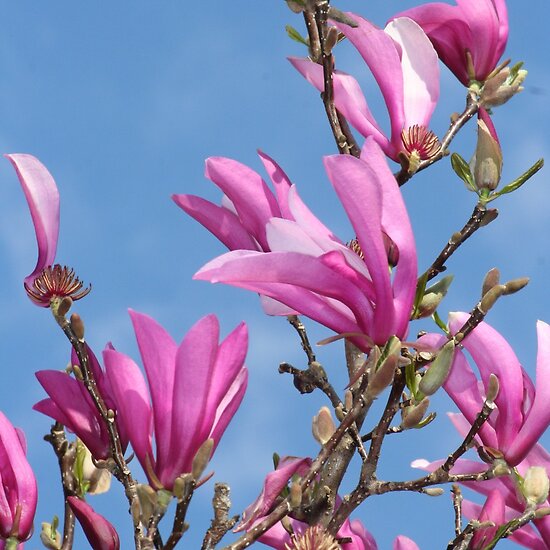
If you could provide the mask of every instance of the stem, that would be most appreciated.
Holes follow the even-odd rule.
[[[182,497],[178,502],[171,533],[164,547],[164,550],[171,550],[175,547],[189,527],[185,522],[186,515],[196,484],[195,480],[193,478],[185,484]]]
[[[212,502],[214,513],[214,517],[211,522],[211,525],[207,531],[204,538],[201,550],[213,550],[215,546],[236,523],[240,519],[238,515],[229,518],[228,514],[231,507],[231,502],[229,497],[230,491],[229,486],[224,483],[216,483],[214,489],[214,496]]]

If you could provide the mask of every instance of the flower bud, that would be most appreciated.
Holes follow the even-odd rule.
[[[490,129],[484,120],[478,118],[478,135],[476,151],[470,163],[470,167],[474,177],[475,185],[478,190],[486,189],[492,191],[497,188],[501,176],[503,160],[500,145],[496,136],[492,134]]]
[[[103,550],[119,550],[120,546],[119,538],[115,529],[107,519],[95,512],[87,502],[76,497],[69,496],[67,501],[81,525],[86,536],[92,548],[100,548]]]
[[[538,466],[532,466],[527,471],[521,487],[522,493],[526,500],[528,505],[534,507],[545,502],[548,497],[550,486],[550,481],[545,468]]]
[[[319,413],[313,418],[312,427],[312,432],[315,439],[322,445],[327,443],[336,430],[336,427],[329,409],[324,405],[319,411]]]
[[[454,340],[449,340],[439,351],[435,359],[431,364],[429,368],[422,378],[419,384],[419,390],[425,395],[433,395],[443,384],[447,378],[453,361],[455,346]]]

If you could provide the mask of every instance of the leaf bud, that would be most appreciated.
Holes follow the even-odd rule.
[[[518,64],[513,67],[504,67],[496,74],[488,79],[482,88],[480,96],[484,107],[489,108],[499,106],[505,103],[515,95],[523,90],[522,85],[527,75],[527,71],[521,68],[522,64]]]
[[[525,287],[529,282],[529,277],[522,277],[524,278],[519,278],[509,281],[504,285],[505,287],[504,295],[509,295],[517,292]]]
[[[480,227],[484,227],[488,225],[494,221],[498,216],[499,214],[498,209],[494,208],[488,208],[484,214],[480,224]]]
[[[433,395],[444,383],[450,371],[454,355],[455,345],[454,340],[450,340],[441,348],[425,374],[419,384],[419,390],[425,395]]]
[[[325,445],[336,431],[336,427],[329,409],[324,405],[319,411],[319,413],[313,418],[312,429],[313,436],[321,445]]]
[[[295,13],[300,13],[304,11],[305,7],[303,0],[286,0],[286,2],[290,10]]]
[[[137,484],[137,494],[140,506],[140,519],[144,524],[148,524],[149,520],[153,517],[157,506],[157,493],[149,484]]]
[[[531,466],[527,471],[521,485],[522,493],[526,500],[528,506],[534,507],[545,502],[548,496],[550,487],[550,481],[545,468],[540,466]]]
[[[499,284],[492,287],[483,297],[479,305],[479,309],[485,316],[489,311],[494,305],[499,298],[504,294],[506,289],[505,285]]]
[[[481,296],[483,297],[490,289],[499,284],[500,280],[500,274],[499,269],[495,267],[488,271],[483,281],[482,290]]]
[[[418,306],[415,318],[417,319],[427,317],[434,313],[446,295],[453,279],[453,275],[447,275],[431,286],[427,288]]]
[[[428,408],[430,403],[429,398],[425,397],[420,403],[403,408],[401,414],[402,418],[401,427],[403,430],[414,428],[422,421]]]
[[[439,487],[428,487],[423,490],[423,493],[429,496],[433,496],[435,497],[440,496],[444,494],[444,489]]]
[[[297,481],[293,481],[290,486],[290,493],[289,498],[290,504],[292,508],[297,508],[300,506],[302,499],[302,491],[300,483]]]
[[[40,539],[45,548],[52,550],[60,550],[62,541],[61,534],[57,530],[54,525],[46,522],[42,522],[41,526]]]
[[[77,313],[73,313],[70,318],[70,325],[75,335],[79,340],[83,340],[85,332],[84,324],[81,318]]]
[[[494,404],[494,402],[499,393],[500,387],[498,378],[495,374],[491,373],[489,379],[489,381],[486,393],[486,403]]]
[[[211,437],[202,443],[194,457],[192,463],[192,475],[195,480],[198,480],[206,468],[211,457],[212,451],[214,445],[214,441]]]

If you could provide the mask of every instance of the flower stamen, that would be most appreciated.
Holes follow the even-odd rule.
[[[324,527],[320,525],[315,525],[317,526],[310,527],[304,532],[298,535],[294,534],[292,535],[290,544],[285,544],[285,550],[339,550],[342,548],[340,545],[332,535],[326,531]]]
[[[28,296],[36,303],[45,307],[49,306],[52,300],[66,297],[70,297],[73,301],[78,300],[86,296],[91,290],[91,285],[83,289],[84,283],[77,278],[73,269],[66,266],[56,265],[46,267],[37,278],[33,282],[31,286],[24,284]]]
[[[415,158],[417,162],[434,158],[441,151],[441,145],[437,136],[430,130],[423,126],[415,124],[407,129],[403,129],[401,136],[404,149],[411,160]]]

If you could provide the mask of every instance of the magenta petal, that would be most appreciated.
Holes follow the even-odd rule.
[[[247,529],[258,517],[266,515],[269,511],[276,498],[287,484],[289,480],[295,473],[304,474],[311,463],[311,458],[282,457],[279,462],[277,469],[267,474],[264,481],[262,491],[257,499],[243,512],[241,521],[234,530],[237,532]]]
[[[505,339],[494,329],[483,321],[463,340],[462,344],[471,355],[480,372],[485,388],[488,387],[490,374],[495,374],[499,380],[500,390],[495,402],[498,408],[499,413],[494,425],[499,441],[499,449],[505,453],[518,434],[522,421],[523,381],[522,368],[513,350]],[[459,330],[463,324],[470,316],[466,313],[450,313],[449,318],[449,326],[453,333]]]
[[[224,244],[229,250],[238,249],[256,249],[257,245],[237,216],[226,208],[215,205],[204,199],[191,195],[171,195],[174,202],[188,214],[200,223]]]
[[[515,465],[522,461],[530,450],[547,428],[550,422],[550,326],[542,321],[537,321],[537,328],[538,346],[536,376],[536,392],[534,400],[527,417],[516,438],[506,453],[506,459],[511,465]]]
[[[280,217],[281,213],[275,197],[261,177],[254,171],[248,167],[232,159],[221,157],[212,157],[206,160],[206,176],[217,185],[232,202],[243,225],[249,233],[255,237],[262,247],[266,250],[265,229],[265,224],[272,217]]]
[[[110,349],[104,349],[103,354],[105,368],[113,390],[117,404],[117,424],[124,425],[133,448],[141,464],[145,466],[148,458],[152,468],[155,462],[152,458],[152,413],[149,401],[149,393],[143,376],[139,368],[132,359],[121,353]]]
[[[498,527],[505,523],[505,504],[501,492],[497,490],[492,490],[489,494],[478,516],[474,518],[470,517],[470,519],[477,519],[481,522],[488,521],[494,522],[495,526],[480,529],[475,532],[471,545],[472,548],[482,548],[491,541],[496,533]]]
[[[27,154],[9,154],[5,157],[11,162],[15,169],[27,200],[35,229],[38,247],[38,258],[36,266],[33,272],[25,278],[25,283],[30,286],[38,274],[46,267],[53,264],[56,252],[59,229],[59,194],[54,179],[43,164],[37,158]]]
[[[217,411],[212,407],[207,407],[209,391],[216,382],[213,377],[219,337],[219,324],[215,315],[208,315],[197,322],[188,332],[178,348],[175,360],[176,366],[172,402],[171,420],[172,426],[169,454],[165,457],[158,454],[159,476],[165,486],[170,487],[177,475],[190,471],[192,459],[200,446],[208,437]]]
[[[411,539],[405,536],[401,535],[397,537],[394,542],[393,550],[419,550],[419,548],[415,542]]]
[[[175,371],[175,360],[177,347],[172,338],[160,324],[150,317],[132,310],[129,310],[150,390],[153,410],[154,410],[155,438],[157,449],[157,461],[161,462],[161,457],[166,458],[169,453],[171,430],[172,403],[171,398],[173,394]]]
[[[281,217],[288,219],[293,219],[288,206],[288,194],[292,184],[288,177],[277,162],[269,156],[258,149],[258,154],[274,186],[278,204],[280,209]]]
[[[9,536],[12,528],[16,513],[16,507],[20,505],[20,512],[19,525],[15,534],[22,541],[26,540],[32,534],[33,522],[37,501],[37,487],[35,477],[26,457],[17,432],[5,415],[0,412],[0,464],[2,483],[1,492],[3,497],[0,501],[0,531],[3,537]]]
[[[370,335],[376,344],[384,344],[391,335],[394,322],[394,313],[393,294],[391,286],[387,255],[382,236],[382,194],[378,179],[367,163],[348,155],[337,155],[324,158],[327,173],[347,213],[365,257],[365,261],[374,286],[377,298],[373,331]]]
[[[92,507],[85,501],[73,496],[68,496],[67,501],[78,520],[93,550],[119,550],[120,544],[118,535],[112,524],[101,515],[94,511]]]

